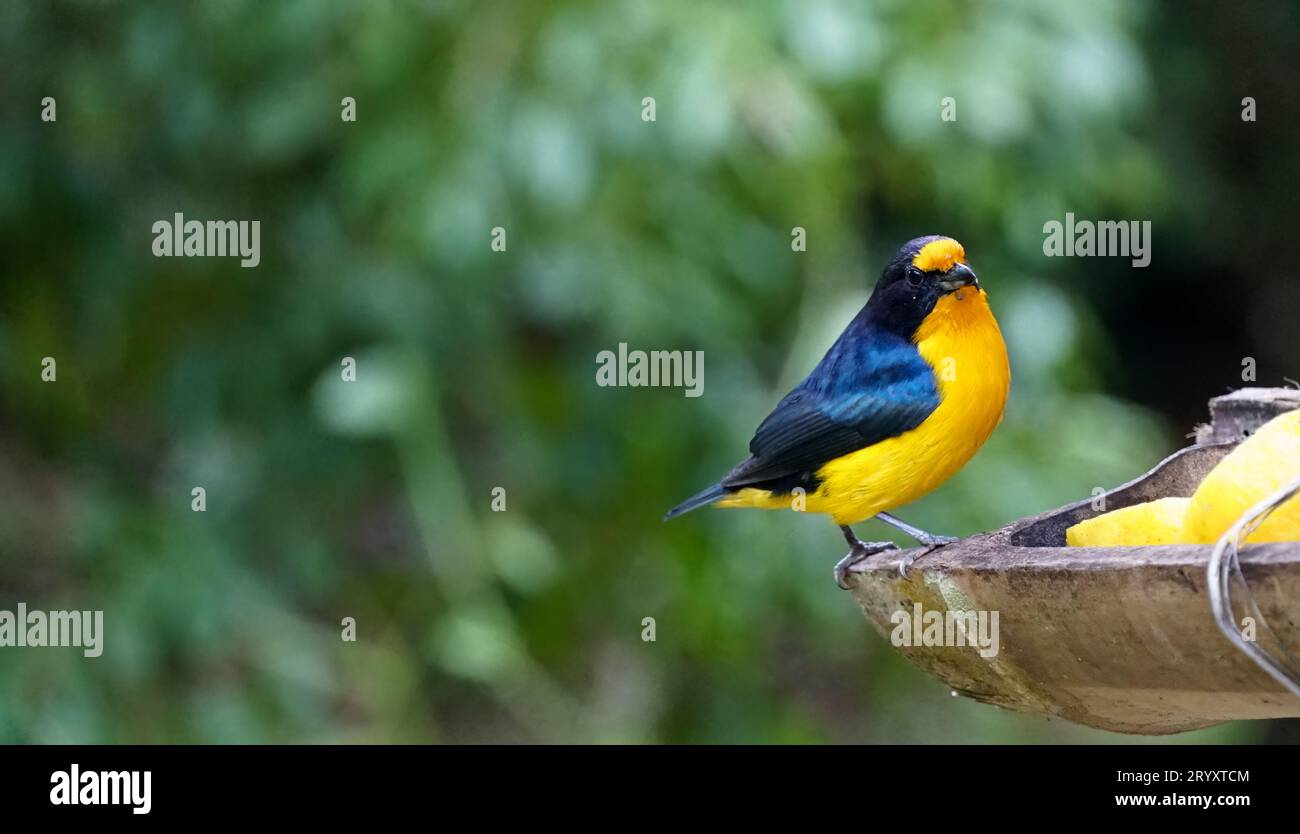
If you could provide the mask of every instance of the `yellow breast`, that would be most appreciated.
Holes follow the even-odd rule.
[[[825,464],[817,473],[823,483],[807,500],[807,511],[829,513],[837,524],[851,524],[915,500],[939,486],[970,460],[1001,420],[1009,390],[1010,371],[1005,344],[982,289],[967,287],[942,297],[916,333],[918,351],[934,369],[941,401],[937,409],[916,429]]]

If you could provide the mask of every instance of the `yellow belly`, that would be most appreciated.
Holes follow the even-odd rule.
[[[816,491],[806,496],[804,511],[829,514],[837,524],[852,524],[910,502],[937,488],[970,460],[1001,421],[1009,389],[1010,371],[1005,345],[984,291],[969,287],[942,297],[916,334],[917,349],[934,369],[941,401],[936,410],[917,428],[824,464],[817,474],[822,481]],[[748,488],[728,496],[718,506],[790,509],[797,499],[788,495],[775,496],[765,490]]]

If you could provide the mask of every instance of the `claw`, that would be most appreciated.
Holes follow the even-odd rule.
[[[849,590],[850,586],[847,580],[847,572],[853,566],[876,554],[897,549],[897,545],[891,542],[868,542],[856,541],[850,552],[835,565],[833,575],[837,586],[844,590]]]
[[[918,554],[909,553],[900,560],[899,573],[903,579],[908,579],[908,571],[917,560],[945,546],[959,541],[957,537],[937,536],[931,536],[929,541],[923,543],[926,547]]]

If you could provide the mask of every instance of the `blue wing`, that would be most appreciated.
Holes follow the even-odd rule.
[[[808,377],[789,393],[760,425],[749,445],[751,455],[723,479],[720,486],[731,489],[794,478],[810,481],[817,470],[827,462],[918,427],[938,406],[940,401],[933,370],[910,341],[880,331],[850,326]]]

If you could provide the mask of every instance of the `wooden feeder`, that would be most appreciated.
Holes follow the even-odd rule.
[[[932,551],[892,551],[875,556],[849,569],[851,593],[886,640],[915,609],[943,612],[998,611],[998,652],[986,658],[976,645],[905,645],[898,648],[910,660],[963,695],[992,704],[1124,733],[1165,734],[1205,727],[1230,720],[1300,716],[1300,701],[1225,638],[1210,611],[1206,572],[1212,545],[1093,548],[1066,548],[1064,531],[1075,523],[1099,514],[1092,497]],[[1112,510],[1163,497],[1190,496],[1204,476],[1249,433],[1276,415],[1300,407],[1300,389],[1248,389],[1210,401],[1212,423],[1197,430],[1197,444],[1170,456],[1145,475],[1105,494],[1103,507]],[[1243,574],[1278,646],[1300,657],[1300,542],[1245,546],[1239,555]],[[904,579],[899,572],[900,559],[909,552],[920,557]]]

